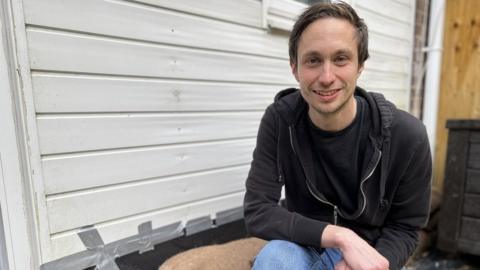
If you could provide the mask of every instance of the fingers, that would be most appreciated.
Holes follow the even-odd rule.
[[[334,247],[339,248],[343,256],[343,263],[337,265],[342,270],[348,269],[347,270],[355,269],[354,270],[389,270],[389,261],[384,257],[364,240],[354,232],[352,230],[342,227],[334,225],[327,225],[322,233],[321,243],[323,247]]]
[[[335,270],[354,270],[348,266],[344,260],[342,260],[338,262],[335,266]]]
[[[347,267],[357,270],[389,270],[389,264],[388,260],[384,257],[364,240],[352,231],[348,230],[344,235],[343,243],[341,251],[342,251],[345,263]]]
[[[335,270],[348,270],[347,266],[344,260],[342,260],[338,262],[335,266]]]

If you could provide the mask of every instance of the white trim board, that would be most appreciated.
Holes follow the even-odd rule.
[[[20,270],[37,269],[39,264],[39,257],[35,231],[34,218],[29,182],[28,172],[25,156],[24,138],[23,134],[22,108],[19,104],[18,78],[15,72],[16,59],[13,29],[12,12],[12,1],[2,0],[0,4],[0,22],[1,26],[0,47],[0,128],[0,182],[0,205],[5,239],[4,240],[9,270]]]

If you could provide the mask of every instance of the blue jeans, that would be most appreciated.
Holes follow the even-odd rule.
[[[256,257],[252,270],[262,270],[269,269],[280,270],[284,269],[313,270],[332,270],[335,268],[335,264],[342,260],[342,254],[338,249],[332,248],[326,248],[322,253],[319,249],[312,247],[305,247],[288,241],[280,240],[272,240],[265,245]]]

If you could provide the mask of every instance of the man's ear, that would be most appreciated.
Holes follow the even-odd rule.
[[[364,64],[362,64],[359,68],[358,73],[362,73],[364,69]]]
[[[291,62],[290,64],[293,76],[294,76],[297,82],[299,82],[298,73],[298,68],[296,63]]]
[[[364,65],[363,64],[360,66],[359,67],[357,75],[357,80],[359,76],[360,76],[364,69]]]

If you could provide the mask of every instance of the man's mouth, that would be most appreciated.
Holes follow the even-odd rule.
[[[325,97],[333,95],[339,91],[341,90],[339,89],[334,89],[336,90],[321,91],[317,90],[313,90],[311,91],[318,95],[323,96],[327,96]]]

